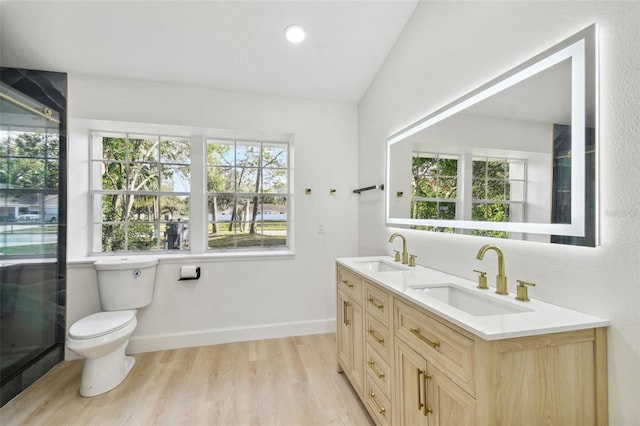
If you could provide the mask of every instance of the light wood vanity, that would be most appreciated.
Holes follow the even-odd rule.
[[[602,326],[516,337],[485,339],[441,316],[396,286],[390,286],[373,279],[375,275],[355,271],[339,259],[337,267],[338,321],[338,359],[340,365],[377,425],[441,425],[608,425],[606,347],[606,328]]]

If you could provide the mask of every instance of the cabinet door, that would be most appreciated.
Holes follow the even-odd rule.
[[[338,292],[337,315],[337,347],[339,363],[345,372],[349,371],[350,367],[350,346],[349,337],[350,329],[347,318],[348,314],[347,310],[349,301],[347,296],[339,290]]]
[[[396,338],[396,350],[395,354],[396,368],[396,400],[394,408],[396,415],[396,424],[403,425],[420,426],[424,426],[428,425],[428,413],[425,404],[426,389],[425,386],[425,376],[427,369],[427,363],[423,358],[401,340]]]
[[[427,394],[426,401],[429,420],[429,426],[462,426],[476,424],[476,400],[436,368],[429,364],[427,367],[427,373],[425,377],[425,383]]]
[[[457,385],[410,347],[398,338],[396,344],[396,362],[397,368],[396,375],[397,379],[396,388],[397,423],[402,425],[443,426],[463,426],[477,423],[476,414],[476,400]]]
[[[362,395],[364,387],[365,362],[364,347],[363,320],[363,312],[362,307],[351,298],[341,291],[338,292],[337,329],[337,345],[339,362],[341,366],[347,374],[354,388],[359,395]]]

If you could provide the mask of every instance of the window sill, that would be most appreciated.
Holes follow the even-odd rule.
[[[133,257],[138,256],[157,257],[161,264],[182,263],[186,261],[216,262],[223,261],[269,260],[278,260],[291,259],[295,258],[295,252],[289,249],[287,250],[259,251],[236,251],[210,252],[199,254],[186,253],[174,254],[145,252],[135,253],[119,253],[95,255],[74,259],[67,259],[67,265],[72,266],[92,265],[96,261],[102,259],[116,257]]]

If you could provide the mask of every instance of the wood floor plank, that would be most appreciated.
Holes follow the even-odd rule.
[[[114,390],[93,398],[83,398],[78,393],[83,361],[62,362],[0,410],[0,422],[3,426],[24,425],[208,425],[234,426],[257,425],[277,426],[372,425],[371,419],[343,375],[336,372],[336,345],[334,333],[237,343],[136,354],[136,365],[126,380]]]

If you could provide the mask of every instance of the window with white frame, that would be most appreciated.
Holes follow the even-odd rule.
[[[524,218],[524,211],[526,199],[525,191],[526,185],[526,162],[520,159],[476,157],[472,160],[472,220],[500,222],[522,222]],[[508,233],[501,231],[473,231],[477,234],[488,235],[495,237],[508,237]]]
[[[93,252],[122,252],[172,250],[189,250],[190,147],[190,139],[181,137],[119,133],[93,132],[92,136],[93,240]]]
[[[258,248],[267,247],[288,247],[288,208],[289,156],[287,143],[208,139],[206,144],[207,170],[207,199],[208,211],[207,240],[209,249]]]
[[[289,142],[243,141],[200,138],[119,132],[92,131],[92,175],[93,252],[196,252],[241,249],[263,250],[277,248],[289,248]],[[193,247],[190,236],[196,233],[207,237],[195,239],[203,242],[201,247]],[[204,176],[205,183],[191,182],[192,176]],[[207,212],[205,220],[200,212]]]
[[[23,257],[55,257],[57,248],[59,183],[59,144],[58,123],[34,121],[30,126],[12,126],[4,122],[0,124],[0,258]]]
[[[458,156],[433,153],[414,152],[412,156],[412,178],[411,219],[455,219],[458,196],[457,188],[458,184]]]

